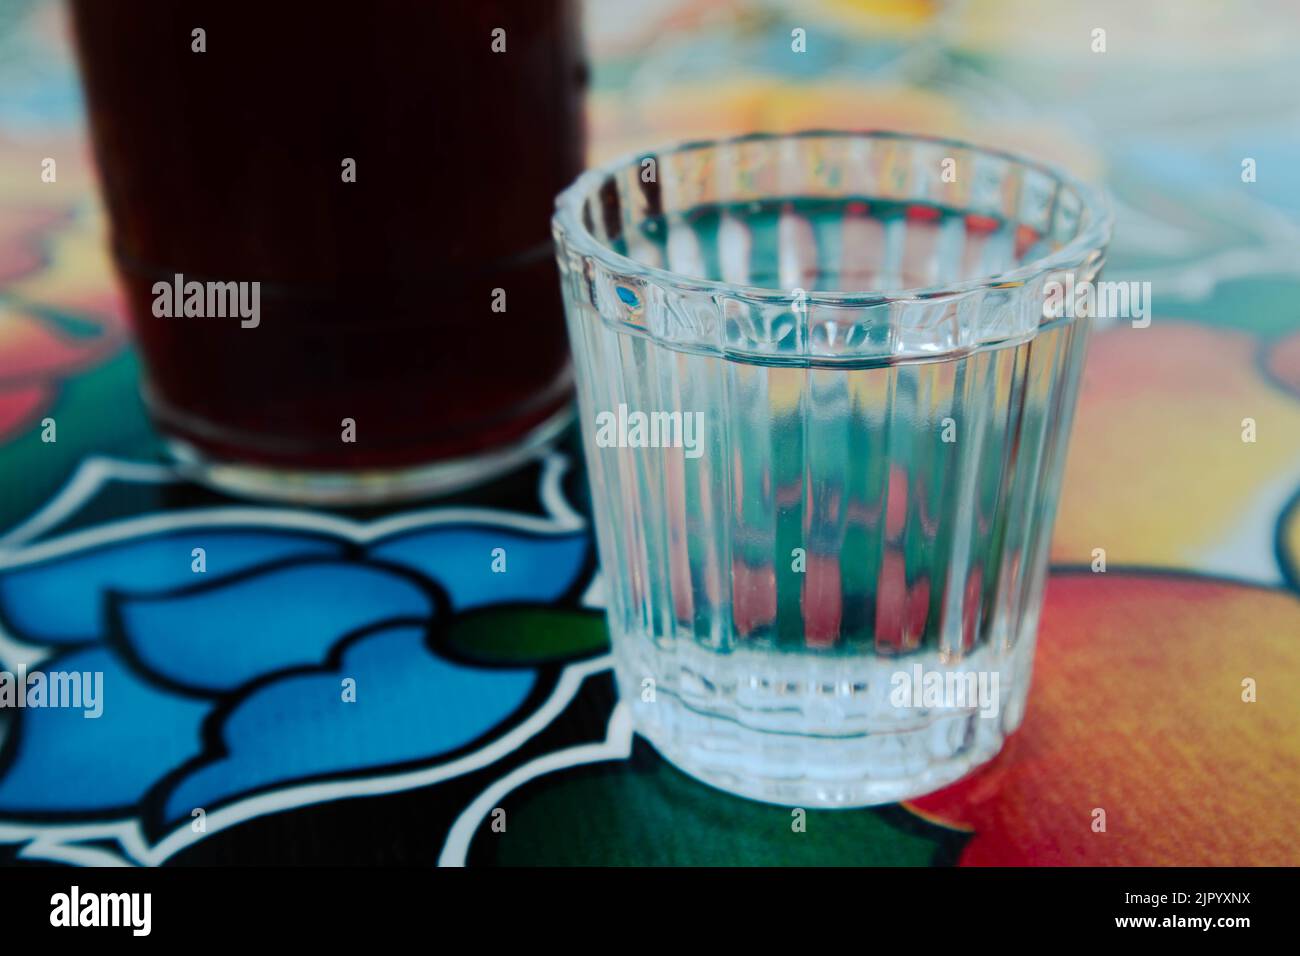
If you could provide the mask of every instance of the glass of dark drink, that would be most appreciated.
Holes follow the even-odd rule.
[[[259,0],[71,0],[92,135],[110,221],[112,247],[145,366],[145,400],[176,453],[200,478],[229,490],[273,498],[343,504],[434,494],[485,479],[523,461],[562,429],[570,414],[571,376],[549,228],[553,197],[582,168],[582,62],[575,1],[377,0],[345,5]]]

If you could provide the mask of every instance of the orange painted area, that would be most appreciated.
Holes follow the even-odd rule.
[[[775,573],[771,566],[751,566],[736,558],[732,565],[732,586],[733,622],[738,637],[746,637],[761,628],[770,627],[775,620],[777,612],[777,595]]]
[[[1042,616],[1034,679],[1025,722],[1000,756],[984,772],[907,805],[926,819],[975,832],[960,861],[962,865],[1133,865],[1300,864],[1300,695],[1300,598],[1291,593],[1174,574],[1072,573],[1052,578]],[[1243,681],[1256,680],[1256,702],[1243,702]],[[1105,810],[1106,832],[1093,832],[1094,810]]]
[[[804,640],[809,647],[830,648],[840,636],[843,616],[843,598],[842,575],[838,555],[827,555],[808,554],[807,567],[802,585],[801,606],[804,625]]]
[[[38,271],[43,265],[42,247],[45,238],[56,225],[66,218],[60,211],[43,207],[19,207],[6,210],[0,220],[0,283],[6,283]]]
[[[62,380],[90,368],[120,348],[123,343],[122,337],[108,332],[83,338],[71,337],[30,312],[6,307],[0,302],[0,442],[35,424],[40,412],[52,403]]]
[[[60,334],[48,325],[26,313],[5,309],[0,305],[0,383],[22,381],[74,371],[86,363],[86,359],[102,349],[102,340],[96,338],[84,343]]]

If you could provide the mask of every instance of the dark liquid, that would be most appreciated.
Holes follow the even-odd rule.
[[[161,425],[211,455],[272,465],[334,469],[413,465],[470,454],[517,439],[564,407],[570,395],[567,350],[549,232],[553,198],[582,168],[582,66],[574,4],[553,0],[523,3],[378,0],[346,5],[238,0],[72,0],[80,58],[116,257],[148,372],[150,401]],[[260,325],[242,329],[239,317],[155,317],[153,285],[178,273],[188,281],[260,281]],[[344,418],[356,421],[356,443],[341,441]],[[194,28],[206,30],[206,52],[192,51]],[[356,161],[356,182],[343,182],[344,158]],[[505,29],[505,53],[491,50],[495,28]],[[495,289],[505,291],[505,312],[493,312]]]

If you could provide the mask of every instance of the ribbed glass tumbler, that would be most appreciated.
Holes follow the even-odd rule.
[[[1044,164],[957,142],[882,133],[809,133],[682,145],[586,173],[558,199],[554,227],[579,389],[580,414],[620,692],[638,731],[675,765],[713,785],[758,799],[803,806],[853,806],[900,800],[939,788],[992,757],[1024,716],[1051,532],[1089,321],[1085,311],[1051,306],[1098,277],[1111,222],[1099,194]]]

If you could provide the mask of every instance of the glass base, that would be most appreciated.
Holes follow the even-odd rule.
[[[226,494],[290,503],[329,506],[355,506],[379,504],[453,493],[492,479],[521,466],[556,439],[570,425],[575,411],[569,403],[513,444],[474,455],[405,468],[365,470],[300,470],[254,465],[245,462],[214,459],[183,439],[167,436],[166,444],[189,478]]]
[[[632,710],[635,727],[668,761],[697,779],[728,792],[766,802],[808,808],[846,808],[891,803],[926,794],[954,782],[993,758],[1022,720],[1032,664],[1033,637],[1001,655],[986,647],[967,655],[959,665],[943,668],[934,654],[898,658],[852,658],[744,651],[721,654],[693,643],[667,652],[645,637],[629,635],[615,642],[619,692]],[[998,673],[997,707],[898,707],[890,700],[895,674],[911,671],[920,662],[925,671]]]

